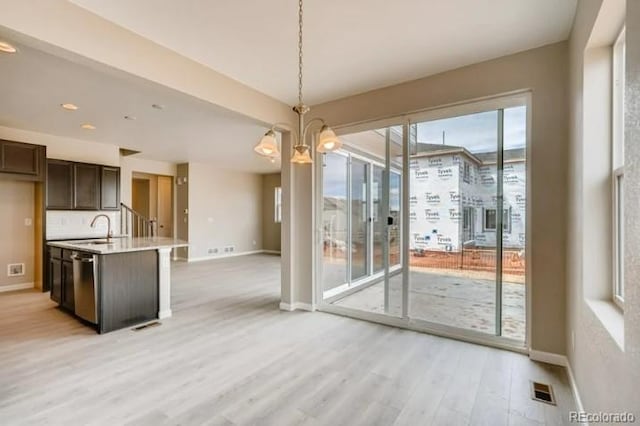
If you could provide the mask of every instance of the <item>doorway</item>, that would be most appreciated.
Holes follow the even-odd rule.
[[[317,249],[319,310],[486,343],[518,348],[526,347],[528,326],[527,315],[528,285],[527,275],[528,211],[527,195],[529,182],[527,162],[530,94],[517,95],[445,108],[400,118],[387,127],[360,125],[340,131],[343,147],[340,151],[326,154],[317,170],[318,194],[318,235],[323,235]]]
[[[154,223],[154,235],[161,237],[173,237],[173,230],[174,226],[173,215],[173,178],[169,176],[155,175],[146,173],[134,172],[132,175],[132,206],[133,210]],[[134,222],[134,232],[135,232],[136,223]]]

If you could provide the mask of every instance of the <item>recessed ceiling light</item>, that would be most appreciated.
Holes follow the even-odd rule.
[[[88,130],[94,130],[97,128],[91,124],[87,123],[81,126],[81,128]]]
[[[63,108],[67,110],[72,111],[78,110],[78,106],[74,105],[76,104],[68,103],[64,103],[60,105]]]
[[[10,44],[6,42],[2,41],[0,41],[0,52],[9,53],[15,53],[17,52],[17,48]]]
[[[160,104],[154,104],[153,103],[152,108],[160,110],[163,110],[164,108],[164,106]]]
[[[128,116],[124,116],[124,119],[133,121],[137,119],[135,116],[131,116],[127,115]]]

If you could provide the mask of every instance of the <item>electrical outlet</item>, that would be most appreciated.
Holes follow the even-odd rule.
[[[208,253],[211,254],[217,254],[219,252],[218,248],[210,248],[209,250],[208,248]]]

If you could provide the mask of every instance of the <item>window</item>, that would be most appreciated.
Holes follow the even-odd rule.
[[[483,225],[484,231],[495,231],[497,228],[497,218],[496,209],[484,209],[484,218]],[[503,209],[503,230],[506,232],[510,232],[510,209]]]
[[[282,219],[282,191],[281,187],[276,187],[274,191],[274,221],[277,223],[281,223]]]
[[[612,158],[611,173],[613,185],[613,267],[614,271],[613,282],[613,301],[622,308],[624,301],[624,199],[623,194],[624,184],[624,101],[625,75],[625,31],[623,27],[613,47],[612,118]]]
[[[472,207],[463,207],[463,237],[464,239],[463,243],[469,241],[473,239],[475,234],[474,224],[475,222],[475,209]]]
[[[467,183],[470,183],[471,181],[471,174],[470,170],[471,168],[469,163],[465,161],[463,163],[463,181]]]

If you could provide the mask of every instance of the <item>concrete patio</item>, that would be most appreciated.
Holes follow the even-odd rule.
[[[422,268],[412,268],[410,280],[409,311],[411,318],[492,334],[495,334],[495,281],[485,273],[466,271],[437,270]],[[524,342],[526,330],[525,297],[525,284],[506,281],[503,284],[503,308],[502,331],[503,336]],[[379,282],[333,302],[336,305],[369,312],[384,313],[384,282]],[[390,279],[390,305],[388,315],[401,316],[401,290],[402,274],[397,274]]]

